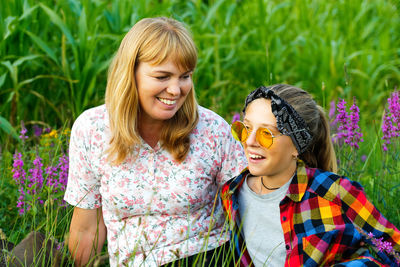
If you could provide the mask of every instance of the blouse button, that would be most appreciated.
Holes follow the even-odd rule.
[[[290,248],[290,247],[287,243],[286,245],[286,250],[289,250]]]
[[[282,221],[286,221],[287,217],[286,219],[286,216],[283,216],[282,219]]]

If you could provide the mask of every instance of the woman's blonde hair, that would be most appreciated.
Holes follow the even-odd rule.
[[[197,62],[197,50],[190,33],[181,23],[173,19],[162,17],[158,18],[145,18],[136,23],[126,35],[122,41],[118,51],[109,68],[105,102],[109,117],[111,134],[110,145],[108,151],[108,160],[116,164],[120,164],[132,150],[134,146],[141,143],[138,128],[138,116],[140,112],[140,107],[135,77],[135,70],[140,62],[149,62],[155,65],[161,64],[171,59],[183,70],[194,70]],[[172,118],[166,121],[162,131],[160,139],[162,146],[170,152],[179,163],[184,160],[190,148],[190,134],[195,127],[198,121],[197,102],[195,96],[194,88],[192,88],[182,106]]]
[[[323,108],[317,104],[309,93],[299,88],[290,85],[282,84],[278,84],[270,87],[276,94],[290,104],[305,121],[309,128],[310,132],[313,136],[312,142],[307,150],[299,156],[309,167],[313,167],[334,172],[337,172],[337,164],[336,157],[332,142],[331,140],[329,123]]]

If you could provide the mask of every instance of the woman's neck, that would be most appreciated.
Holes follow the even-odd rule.
[[[139,120],[138,127],[139,133],[143,140],[149,145],[153,148],[156,146],[161,136],[161,133],[164,126],[164,122],[162,121],[157,121]]]

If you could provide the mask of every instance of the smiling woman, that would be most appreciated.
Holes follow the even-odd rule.
[[[109,70],[105,105],[92,108],[80,115],[73,125],[69,150],[70,168],[65,200],[75,207],[70,227],[69,248],[77,265],[85,265],[96,253],[100,252],[107,237],[111,266],[156,266],[171,264],[183,258],[189,265],[193,262],[219,266],[225,265],[225,261],[230,262],[225,244],[229,237],[224,229],[224,218],[220,202],[216,196],[221,185],[236,174],[247,164],[241,145],[229,135],[229,125],[219,116],[213,112],[197,105],[192,79],[197,60],[196,47],[189,33],[179,21],[166,18],[147,18],[137,22],[124,38]]]

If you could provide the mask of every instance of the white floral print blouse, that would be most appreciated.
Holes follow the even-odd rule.
[[[88,110],[78,117],[72,128],[69,151],[70,164],[67,189],[64,198],[71,205],[86,209],[102,208],[104,220],[107,230],[107,240],[111,266],[157,266],[207,250],[215,248],[226,242],[229,238],[223,227],[225,220],[219,199],[216,195],[223,184],[229,179],[239,174],[247,165],[242,146],[232,138],[228,124],[214,112],[199,106],[199,121],[191,136],[191,148],[185,160],[180,164],[158,143],[154,149],[142,140],[142,144],[134,149],[121,165],[113,166],[107,162],[105,152],[108,146],[110,136],[108,115],[105,104]]]

